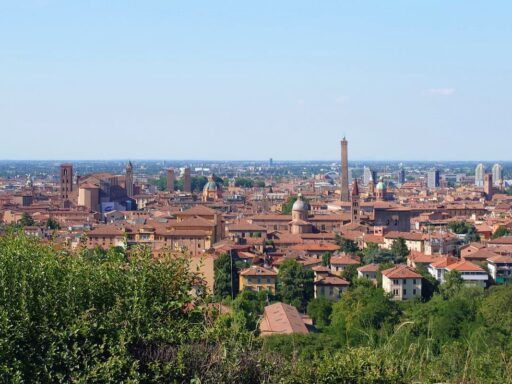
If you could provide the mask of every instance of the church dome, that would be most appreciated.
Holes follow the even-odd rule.
[[[205,185],[203,191],[206,192],[216,192],[218,189],[218,187],[214,179],[213,174],[209,179],[207,183]]]
[[[386,189],[386,185],[383,178],[381,176],[377,185],[376,184],[376,189],[379,190],[384,190]]]
[[[306,202],[302,199],[302,195],[300,194],[298,194],[298,198],[297,199],[294,203],[292,207],[292,211],[306,211],[308,210],[308,206]]]

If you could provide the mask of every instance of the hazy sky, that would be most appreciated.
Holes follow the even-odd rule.
[[[347,135],[350,159],[457,160],[511,160],[512,122],[512,2],[459,0],[293,1],[274,0],[192,1],[106,1],[0,0],[0,159],[270,159],[338,159],[341,136]]]

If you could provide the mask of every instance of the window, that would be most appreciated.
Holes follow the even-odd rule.
[[[403,295],[405,296],[407,293],[406,289],[403,289]]]
[[[398,280],[393,280],[393,284],[398,285],[398,283],[399,285]]]
[[[266,279],[268,284],[272,283],[271,282],[271,281],[270,277],[266,277],[268,278]]]
[[[413,295],[416,295],[416,289],[413,289]]]
[[[416,282],[416,279],[413,279],[413,283],[415,286]]]
[[[407,280],[405,279],[403,279],[403,284],[406,284],[407,282]]]

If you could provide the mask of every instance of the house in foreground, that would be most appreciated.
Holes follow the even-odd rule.
[[[267,336],[283,334],[289,334],[296,333],[305,334],[309,333],[308,326],[312,325],[311,319],[305,316],[302,316],[296,308],[290,305],[279,302],[265,307],[263,316],[259,328],[261,336]]]

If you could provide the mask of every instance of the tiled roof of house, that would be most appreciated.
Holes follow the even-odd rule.
[[[330,274],[327,276],[323,276],[317,279],[314,283],[314,285],[321,285],[340,286],[349,286],[350,282],[336,275]]]
[[[356,269],[360,272],[378,272],[379,268],[379,265],[374,263],[366,265],[365,265],[358,268]]]
[[[491,257],[488,259],[486,259],[490,262],[498,264],[501,263],[512,263],[512,256],[504,255],[498,255]]]
[[[330,262],[331,264],[336,265],[357,265],[361,263],[361,261],[359,257],[352,255],[344,254],[340,254],[342,255],[331,257]]]
[[[468,260],[488,260],[486,259],[499,255],[487,248],[482,248],[473,253],[469,253],[462,256],[462,259]]]
[[[407,232],[392,231],[384,235],[384,238],[390,239],[394,239],[403,238],[404,240],[411,241],[419,241],[423,240],[425,235],[423,233]]]
[[[300,333],[305,334],[309,332],[303,320],[298,311],[295,307],[282,303],[275,303],[264,308],[264,317],[260,327],[261,332],[265,334],[281,334]]]
[[[459,260],[458,258],[450,256],[445,256],[447,257],[443,257],[439,260],[432,263],[431,264],[432,267],[435,268],[443,268],[447,266],[458,262]]]
[[[249,268],[245,269],[239,273],[241,274],[239,275],[246,276],[277,276],[277,273],[273,270],[259,266],[254,265]]]
[[[391,268],[387,269],[382,272],[383,275],[391,279],[397,278],[406,279],[408,278],[415,279],[421,278],[421,275],[419,274],[413,269],[405,265],[398,265]]]
[[[455,270],[461,272],[485,272],[485,270],[479,266],[469,261],[463,260],[456,263],[448,265],[446,268],[447,270],[451,271]]]

